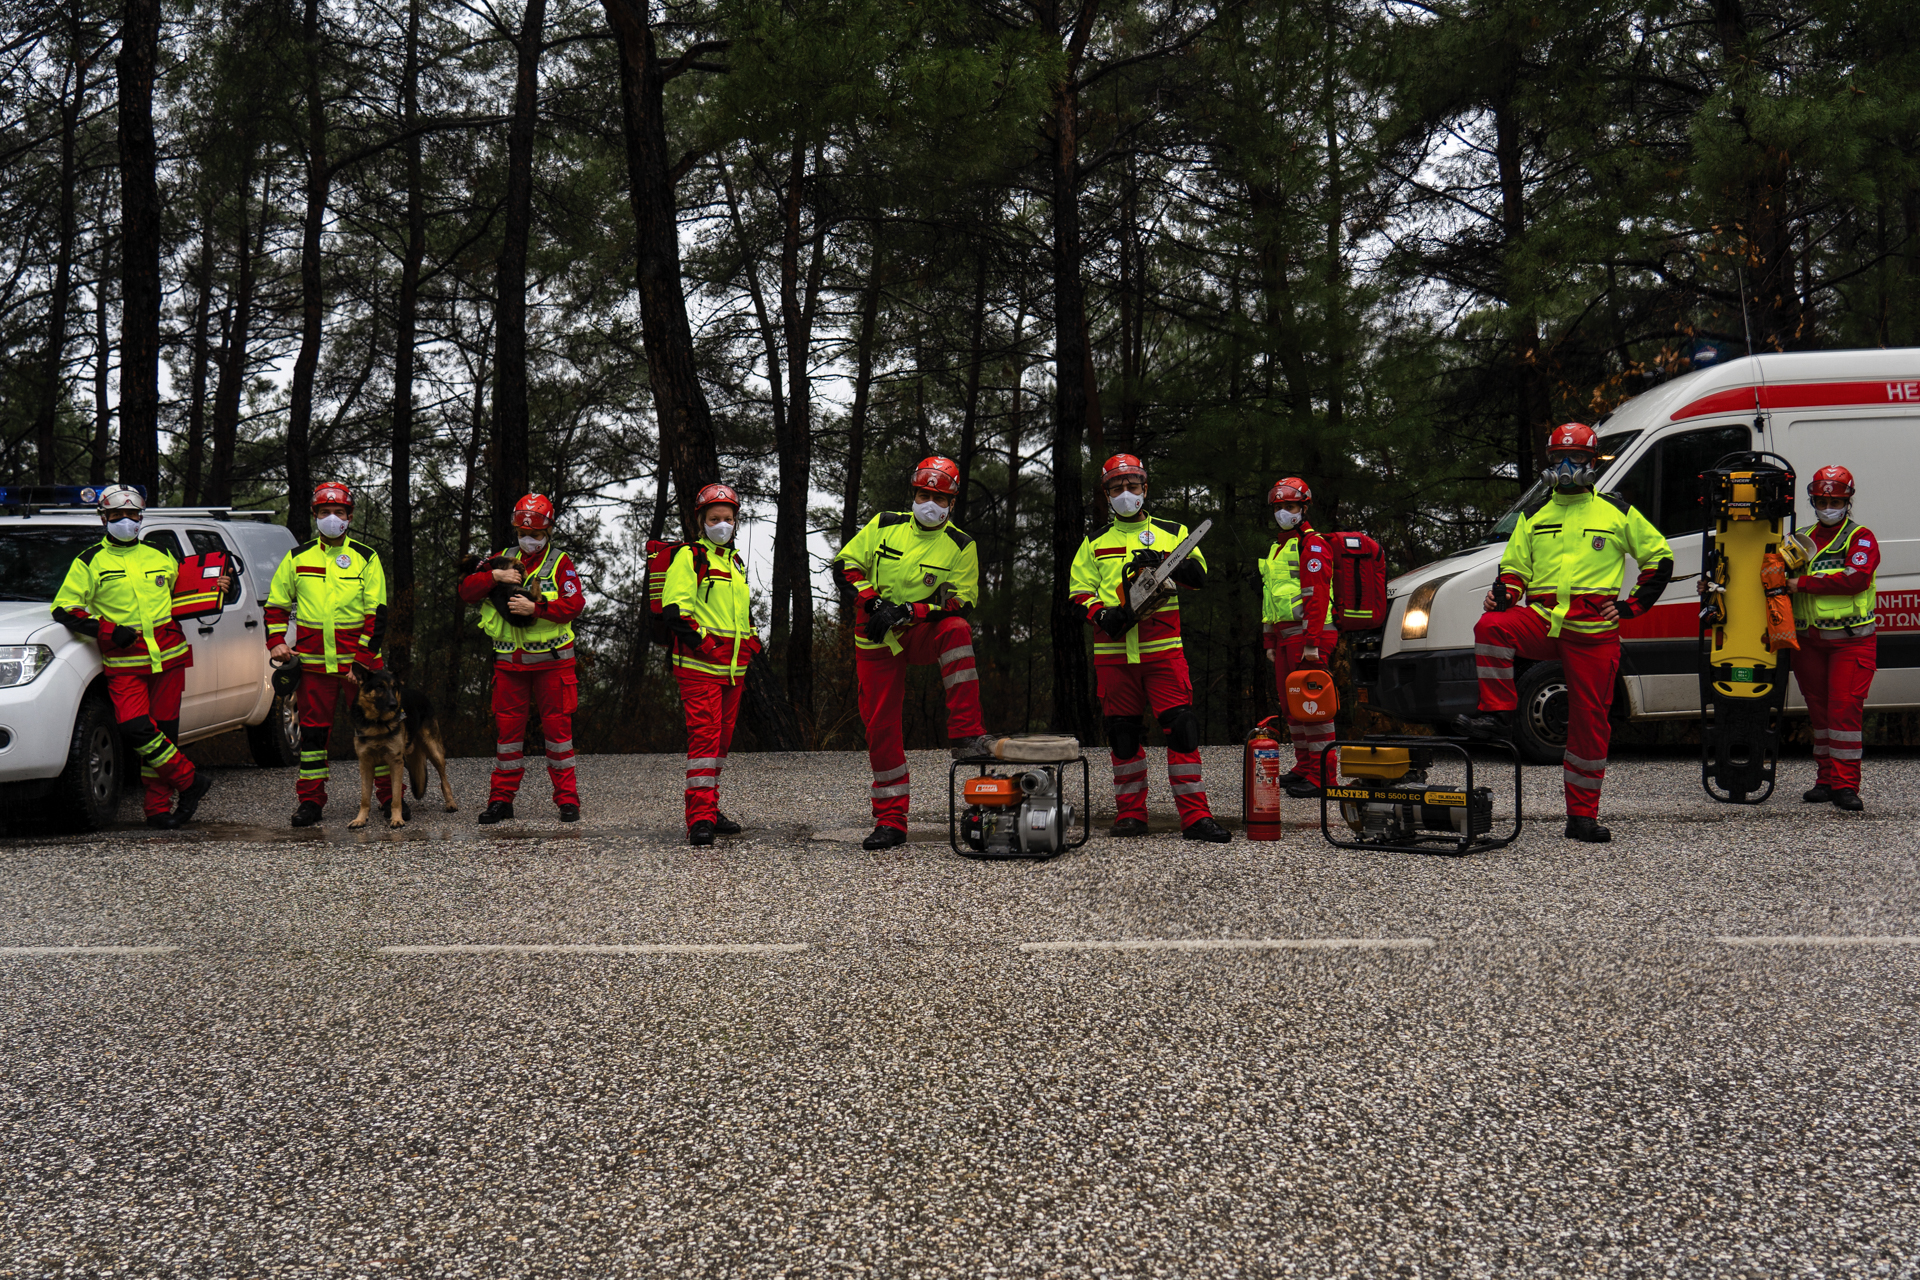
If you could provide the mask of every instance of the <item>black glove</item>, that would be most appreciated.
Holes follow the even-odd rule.
[[[122,624],[115,624],[110,637],[114,646],[129,648],[142,643],[142,633],[136,629]]]
[[[1122,639],[1130,629],[1137,624],[1130,608],[1123,605],[1106,607],[1098,611],[1094,617],[1095,624],[1112,639],[1117,640]]]
[[[1167,552],[1144,549],[1135,549],[1129,563],[1129,569],[1135,571],[1155,568],[1169,557]]]
[[[913,613],[911,606],[876,599],[868,612],[868,621],[864,629],[865,639],[875,643],[881,642],[888,631],[911,620]]]
[[[662,616],[669,630],[675,639],[690,649],[697,648],[704,638],[692,620],[682,615],[677,603],[663,607]]]
[[[1190,554],[1171,574],[1171,579],[1182,586],[1197,588],[1204,586],[1207,576],[1206,567]]]
[[[383,604],[376,607],[374,625],[370,635],[364,646],[366,653],[377,656],[384,642],[388,623],[388,606]]]
[[[63,608],[56,608],[51,612],[54,619],[72,632],[97,639],[101,629],[100,621],[96,618],[79,616]]]

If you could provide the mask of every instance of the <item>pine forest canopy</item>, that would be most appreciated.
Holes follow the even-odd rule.
[[[819,559],[877,510],[904,507],[906,469],[928,452],[954,456],[966,478],[956,521],[979,540],[985,588],[975,639],[991,727],[1094,732],[1085,623],[1064,599],[1065,563],[1105,510],[1090,481],[1101,458],[1125,450],[1148,460],[1157,509],[1191,523],[1212,514],[1212,585],[1186,602],[1187,645],[1208,741],[1235,741],[1274,697],[1258,647],[1257,561],[1272,534],[1262,495],[1284,473],[1310,479],[1317,527],[1370,530],[1402,568],[1481,537],[1532,473],[1548,425],[1599,416],[1694,353],[1920,343],[1920,5],[1794,0],[1763,10],[1732,0],[1623,4],[1048,0],[525,0],[521,6],[417,0],[20,0],[0,20],[0,483],[139,482],[176,502],[272,507],[302,536],[313,482],[340,477],[360,491],[356,526],[386,557],[395,595],[394,665],[469,720],[468,749],[486,743],[484,646],[453,594],[457,558],[505,545],[507,509],[526,490],[547,492],[596,601],[581,625],[583,750],[670,749],[679,731],[663,653],[647,644],[644,543],[681,532],[698,485],[722,477],[746,494],[773,552],[763,608],[772,656],[749,690],[747,729],[762,746],[858,746],[850,636]],[[909,690],[909,742],[940,742],[937,672]]]

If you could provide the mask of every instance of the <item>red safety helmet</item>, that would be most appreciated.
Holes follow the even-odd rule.
[[[1311,492],[1305,481],[1297,477],[1287,477],[1279,481],[1273,486],[1268,495],[1269,505],[1276,506],[1282,503],[1293,502],[1305,504],[1311,502]]]
[[[1807,485],[1808,497],[1833,497],[1851,499],[1855,494],[1854,480],[1849,470],[1840,465],[1828,465],[1817,470]]]
[[[1598,455],[1598,434],[1592,427],[1576,422],[1569,422],[1554,428],[1549,435],[1546,446],[1547,452],[1566,451],[1581,451]]]
[[[703,487],[696,496],[695,507],[695,515],[698,519],[708,506],[719,504],[727,504],[733,506],[737,512],[740,506],[740,501],[735,490],[722,483],[712,483]]]
[[[959,469],[954,461],[946,457],[937,455],[924,458],[914,470],[911,483],[913,488],[930,490],[948,496],[957,494],[959,487]]]
[[[329,481],[318,484],[313,492],[311,505],[316,507],[325,504],[334,504],[343,505],[351,511],[354,504],[351,490],[345,483],[334,481]]]
[[[510,523],[513,528],[528,531],[543,531],[551,528],[555,518],[555,506],[545,495],[535,493],[527,495],[517,502],[511,514]]]
[[[1103,488],[1112,479],[1131,476],[1137,477],[1144,482],[1147,480],[1147,473],[1140,459],[1131,454],[1116,454],[1108,459],[1102,466],[1101,482]]]

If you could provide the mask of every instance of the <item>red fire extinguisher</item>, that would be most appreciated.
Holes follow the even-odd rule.
[[[1281,837],[1282,747],[1276,722],[1280,717],[1269,717],[1251,729],[1245,741],[1243,775],[1243,820],[1246,839],[1256,841],[1274,841]]]

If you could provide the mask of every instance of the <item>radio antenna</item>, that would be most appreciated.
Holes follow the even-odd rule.
[[[1764,372],[1758,361],[1758,355],[1754,347],[1745,289],[1743,269],[1736,266],[1736,279],[1739,290],[1745,340],[1748,355],[1755,359],[1754,372],[1755,378],[1753,389],[1756,418],[1755,426],[1758,430],[1761,426],[1760,417],[1762,412],[1760,391],[1764,383]]]

